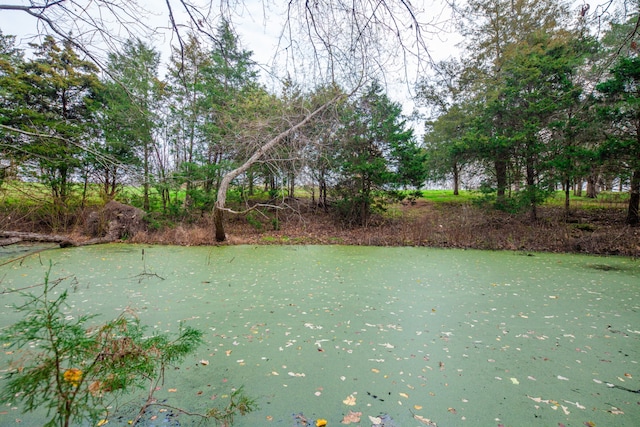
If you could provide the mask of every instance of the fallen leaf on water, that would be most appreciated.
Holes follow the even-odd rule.
[[[558,374],[557,379],[567,381],[569,381],[569,379],[560,375],[559,376]]]
[[[168,392],[177,392],[177,389],[175,388],[170,388],[169,387]]]
[[[400,396],[406,398],[408,398],[409,397],[407,393],[404,393],[403,392],[399,393]]]
[[[370,421],[374,424],[381,424],[382,420],[380,417],[375,417],[369,416]]]
[[[437,424],[429,419],[421,416],[419,415],[414,414],[413,416],[414,418],[415,419],[419,421],[423,424],[429,426],[437,427]]]
[[[103,419],[101,420],[97,423],[97,425],[98,427],[106,425],[109,421],[107,419]]]
[[[204,366],[206,366],[210,363],[209,362],[208,360],[200,360],[200,362],[199,363]]]
[[[353,406],[356,404],[356,400],[355,396],[351,395],[349,395],[343,402],[344,404],[349,406]]]
[[[511,381],[514,385],[518,385],[519,383],[518,379],[513,377],[509,379],[511,380]]]
[[[421,410],[423,407],[420,405],[416,405],[418,404],[414,405],[414,409],[419,410]]]
[[[341,420],[342,424],[358,423],[359,422],[363,412],[359,412],[349,411],[350,412],[346,415],[345,415],[342,421]]]
[[[608,411],[610,413],[614,415],[623,415],[624,413],[623,411],[617,408],[613,407],[612,408],[612,409]]]
[[[588,422],[584,422],[584,425],[588,427],[595,427],[596,425],[595,423],[591,421],[586,421]]]
[[[457,410],[454,408],[450,407],[446,410],[449,410],[447,411],[455,415],[456,413],[457,415]]]
[[[372,368],[371,371],[375,373],[379,373],[380,371],[380,370],[376,368]]]

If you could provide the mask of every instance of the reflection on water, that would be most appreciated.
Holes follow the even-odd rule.
[[[183,321],[206,332],[206,343],[184,365],[169,373],[157,396],[172,405],[199,412],[223,399],[233,387],[242,387],[259,402],[260,410],[235,420],[237,426],[301,425],[323,417],[331,427],[358,418],[352,414],[362,412],[360,426],[393,420],[397,426],[425,426],[427,418],[441,426],[599,425],[633,426],[640,417],[640,321],[640,264],[630,259],[541,254],[526,256],[505,252],[326,246],[242,246],[198,248],[110,245],[53,250],[1,268],[2,288],[17,288],[42,282],[50,258],[53,264],[52,277],[75,276],[74,290],[70,296],[71,311],[115,317],[128,306],[137,309],[142,322],[159,331],[175,331]],[[0,415],[0,425],[13,425],[18,417],[28,426],[33,418],[7,406]],[[2,326],[17,319],[8,304],[18,300],[16,294],[3,294]],[[181,415],[171,420],[149,421],[147,425],[191,425],[198,421]],[[115,426],[125,419],[113,418]]]

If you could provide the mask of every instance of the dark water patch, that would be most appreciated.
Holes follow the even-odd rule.
[[[586,267],[589,268],[602,271],[624,271],[629,269],[621,266],[605,264],[586,264]]]

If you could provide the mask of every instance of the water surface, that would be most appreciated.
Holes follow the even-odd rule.
[[[240,246],[195,248],[129,245],[108,245],[46,251],[0,268],[3,290],[40,284],[52,260],[52,278],[68,277],[70,315],[97,313],[112,319],[128,307],[136,309],[142,322],[159,331],[175,331],[181,321],[204,331],[206,343],[178,369],[171,371],[157,396],[172,405],[199,412],[223,400],[232,388],[242,386],[258,403],[260,410],[235,420],[235,426],[295,426],[323,418],[336,427],[350,411],[362,412],[360,426],[372,426],[371,417],[385,416],[397,426],[425,426],[416,416],[431,420],[439,426],[584,426],[636,426],[640,417],[640,290],[640,262],[629,259],[563,255],[429,249],[326,246]],[[7,406],[0,412],[0,425],[39,425],[37,416],[19,414],[19,407]],[[13,293],[2,295],[1,326],[18,319],[10,305],[20,298]],[[197,420],[180,416],[169,421],[160,417],[145,425],[193,425]],[[112,419],[112,425],[122,425],[127,413]]]

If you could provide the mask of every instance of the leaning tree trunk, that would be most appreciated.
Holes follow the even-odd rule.
[[[222,242],[227,238],[224,229],[224,211],[230,210],[225,207],[227,191],[229,186],[234,179],[246,171],[263,156],[270,150],[291,134],[306,125],[309,121],[328,107],[337,101],[345,95],[338,95],[315,110],[307,115],[297,124],[282,132],[259,148],[239,167],[225,174],[222,178],[218,187],[217,198],[214,207],[214,219],[215,235],[216,241]]]

